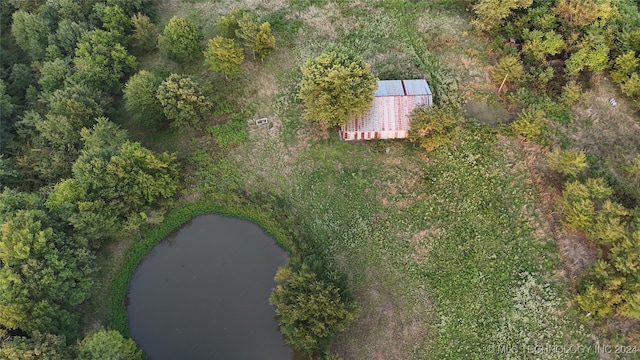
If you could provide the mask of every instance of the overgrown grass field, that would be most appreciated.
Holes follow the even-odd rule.
[[[237,112],[248,111],[243,127],[240,119],[220,129],[221,118],[212,118],[209,132],[173,132],[143,139],[152,148],[178,150],[185,161],[185,190],[179,205],[196,200],[232,203],[241,197],[255,202],[256,207],[283,220],[299,241],[324,249],[338,268],[347,274],[348,282],[361,307],[361,317],[333,342],[332,351],[345,359],[596,359],[595,353],[527,353],[525,346],[593,346],[590,330],[573,306],[555,241],[546,229],[535,189],[530,180],[518,140],[503,137],[469,119],[455,143],[428,154],[407,141],[342,142],[333,130],[325,133],[302,121],[296,86],[300,76],[298,68],[306,58],[317,55],[329,44],[345,45],[363,55],[380,79],[429,78],[437,96],[484,100],[493,98],[486,84],[489,59],[480,40],[470,34],[465,11],[454,2],[346,1],[208,1],[165,0],[159,7],[161,25],[174,15],[189,17],[198,23],[208,37],[216,32],[212,21],[235,7],[250,9],[271,20],[279,49],[263,63],[248,63],[243,76],[232,84],[196,65],[186,70],[203,78]],[[131,259],[116,255],[108,260],[114,268],[130,267]],[[147,68],[165,67],[177,71],[174,64],[147,59],[141,62]],[[518,351],[505,354],[490,352],[498,346]],[[256,117],[269,117],[269,125],[254,125]],[[122,328],[121,315],[116,320]]]

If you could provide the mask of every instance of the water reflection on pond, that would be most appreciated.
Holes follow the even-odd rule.
[[[287,254],[266,234],[255,224],[238,219],[214,215],[207,215],[196,218],[152,249],[140,265],[133,277],[128,298],[128,314],[131,335],[152,360],[201,359],[237,360],[248,359],[290,360],[294,358],[291,349],[285,346],[277,326],[274,307],[268,304],[269,293],[275,285],[273,277],[278,267],[287,264]]]

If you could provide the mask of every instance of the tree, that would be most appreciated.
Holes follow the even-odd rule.
[[[158,31],[155,25],[151,21],[149,17],[140,13],[138,13],[132,16],[131,20],[134,28],[132,38],[132,45],[136,48],[143,52],[149,52],[156,49],[158,40]]]
[[[178,190],[178,167],[175,154],[164,153],[156,154],[137,143],[126,141],[126,131],[105,118],[99,118],[92,129],[82,129],[81,134],[84,145],[78,158],[73,165],[73,178],[60,181],[55,186],[46,203],[47,208],[61,220],[73,226],[75,233],[90,241],[92,247],[97,247],[102,240],[118,233],[123,221],[133,216],[139,217],[139,213],[159,200],[172,197]]]
[[[127,141],[118,148],[117,154],[111,157],[106,167],[106,171],[101,179],[93,179],[95,183],[101,182],[105,185],[102,190],[105,200],[121,202],[129,212],[139,210],[146,205],[153,204],[161,198],[170,198],[178,191],[178,167],[176,155],[167,153],[156,154],[140,145],[140,143]]]
[[[211,71],[222,72],[227,77],[236,77],[240,75],[242,71],[241,66],[244,60],[244,54],[242,48],[232,39],[217,36],[209,40],[205,52],[204,50],[205,61],[210,67]]]
[[[491,74],[494,83],[502,85],[503,81],[507,87],[517,87],[522,79],[524,72],[524,68],[519,57],[510,55],[501,58],[497,65],[492,69]]]
[[[237,35],[235,34],[240,30],[239,21],[246,12],[235,7],[227,16],[222,16],[217,20],[216,25],[217,29],[221,32],[223,37],[235,39]]]
[[[333,336],[346,328],[347,324],[355,319],[358,313],[357,305],[342,295],[339,288],[332,284],[319,278],[306,264],[300,264],[295,261],[277,271],[275,280],[278,284],[271,294],[269,302],[276,307],[276,312],[281,331],[285,338],[285,342],[290,346],[311,355],[318,351],[322,352],[326,350]]]
[[[192,23],[186,19],[173,16],[163,30],[162,34],[160,35],[158,44],[162,55],[168,57],[181,61],[197,58],[201,52],[201,42],[203,38],[201,31]]]
[[[525,41],[523,48],[523,52],[531,54],[537,62],[543,62],[547,57],[559,54],[562,50],[564,46],[564,41],[561,35],[553,31],[544,32],[537,30],[530,31],[526,28],[523,34]]]
[[[78,326],[78,319],[73,308],[83,302],[88,296],[93,283],[93,254],[81,244],[47,226],[48,217],[42,210],[17,210],[14,214],[7,217],[0,227],[0,260],[4,266],[0,270],[0,325],[10,330],[21,330],[29,333],[35,331],[72,334]]]
[[[0,118],[4,121],[0,121],[0,153],[5,153],[7,143],[11,140],[14,122],[13,117],[15,106],[11,97],[6,92],[6,87],[1,78],[0,81]]]
[[[0,358],[7,360],[36,360],[40,359],[53,360],[70,360],[71,356],[65,342],[65,337],[49,334],[43,334],[37,331],[30,337],[17,336],[7,340],[3,341],[0,350]]]
[[[200,86],[189,77],[176,74],[172,74],[159,85],[157,92],[157,97],[162,105],[165,116],[172,121],[171,126],[179,128],[187,126],[196,128],[200,126],[203,119],[212,105],[205,97]]]
[[[529,106],[520,113],[516,121],[511,124],[514,132],[530,141],[540,141],[542,138],[544,130],[546,126],[546,113],[539,106]]]
[[[123,9],[118,5],[111,6],[103,6],[101,13],[101,19],[103,24],[103,28],[108,31],[120,34],[122,38],[125,37],[130,33],[132,24],[130,16],[126,15]]]
[[[236,30],[236,37],[241,40],[245,48],[250,49],[253,55],[255,61],[255,44],[258,32],[258,22],[256,16],[251,13],[247,12],[243,12],[241,17],[237,19],[238,30]]]
[[[12,14],[12,23],[11,32],[15,39],[17,44],[34,60],[43,60],[45,53],[45,49],[47,45],[47,35],[49,32],[49,25],[46,20],[39,15],[30,13],[22,10],[18,10]]]
[[[463,120],[461,116],[455,109],[435,107],[418,107],[410,114],[411,126],[409,133],[410,140],[417,142],[428,151],[432,151],[437,148],[452,141],[455,137],[457,132],[457,123]]]
[[[58,28],[54,34],[49,35],[49,41],[50,45],[55,45],[61,52],[65,56],[73,55],[79,41],[84,37],[87,32],[86,24],[81,24],[65,18],[58,23]]]
[[[253,46],[255,54],[262,60],[271,52],[276,49],[275,38],[272,34],[270,25],[268,22],[264,22],[259,26],[258,31],[255,38]]]
[[[127,17],[131,17],[134,13],[144,12],[145,8],[153,4],[151,0],[107,0],[105,5],[112,6],[118,6],[123,10]]]
[[[86,38],[78,44],[73,61],[76,71],[74,77],[80,82],[94,89],[104,89],[108,92],[114,93],[120,90],[120,79],[135,69],[137,65],[137,61],[135,57],[129,54],[124,46],[118,42],[119,34],[100,30],[93,30],[87,34]]]
[[[112,330],[106,330],[102,329],[84,338],[78,345],[78,360],[143,360],[143,353],[137,347],[135,343],[132,339],[124,338],[118,331]]]
[[[11,71],[9,78],[9,82],[7,88],[7,93],[15,99],[18,99],[20,104],[24,104],[26,100],[27,89],[31,86],[35,85],[35,78],[31,69],[27,64],[17,63],[12,66]]]
[[[473,6],[473,9],[477,17],[472,23],[479,29],[485,31],[492,32],[499,28],[505,19],[507,19],[512,13],[516,9],[528,8],[532,4],[533,0],[482,0]]]
[[[124,92],[125,108],[137,122],[152,130],[158,129],[166,119],[162,109],[162,105],[156,95],[158,87],[163,80],[159,77],[145,70],[141,70],[130,78],[125,85]]]
[[[370,107],[373,100],[373,95],[377,87],[377,79],[372,73],[369,64],[365,63],[362,57],[333,52],[329,52],[312,59],[308,59],[302,69],[302,78],[298,95],[305,103],[304,118],[316,121],[324,128],[329,128],[336,125],[345,124],[351,119],[366,112]]]
[[[64,85],[65,80],[71,75],[71,67],[69,61],[65,59],[53,59],[55,60],[43,62],[40,68],[40,78],[38,79],[38,83],[41,87],[43,92],[50,93],[58,89],[61,89]]]
[[[553,151],[547,154],[547,161],[550,169],[555,172],[567,177],[573,178],[582,172],[587,166],[585,152],[573,149],[567,150],[561,150],[556,147]]]

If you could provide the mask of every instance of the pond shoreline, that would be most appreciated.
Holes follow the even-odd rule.
[[[257,208],[250,206],[225,206],[213,201],[202,201],[179,207],[169,212],[161,223],[149,227],[142,230],[142,238],[131,246],[119,269],[116,273],[108,293],[108,304],[109,310],[108,323],[109,327],[120,332],[126,336],[130,336],[126,305],[127,296],[133,275],[140,264],[150,250],[173,232],[200,215],[212,214],[233,217],[254,223],[275,240],[276,244],[284,250],[291,259],[293,247],[292,239],[288,236],[286,230],[275,220],[265,215]]]

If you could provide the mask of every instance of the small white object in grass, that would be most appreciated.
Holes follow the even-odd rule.
[[[268,118],[261,118],[256,120],[256,125],[260,125],[267,124],[268,122]]]
[[[617,105],[617,103],[615,99],[614,98],[610,98],[609,100],[609,104],[613,107]]]
[[[386,149],[386,153],[389,154],[390,150],[390,149],[388,146]]]

